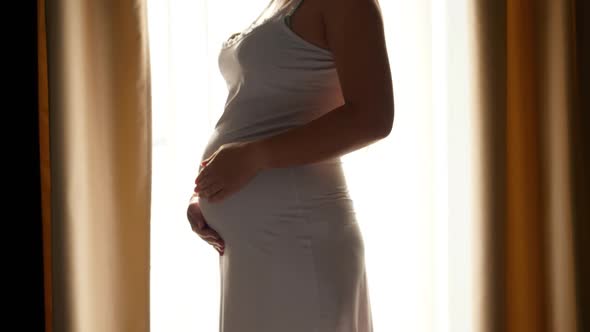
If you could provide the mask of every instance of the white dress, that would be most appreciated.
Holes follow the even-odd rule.
[[[219,233],[225,242],[225,254],[219,257],[221,281],[220,332],[373,332],[368,286],[366,277],[363,239],[348,190],[340,158],[334,158],[320,162],[301,166],[269,169],[259,173],[243,188],[219,202],[208,203],[206,199],[200,199],[201,210],[208,224]],[[219,68],[230,89],[225,108],[202,155],[203,160],[224,143],[249,140],[275,135],[291,128],[302,125],[342,105],[344,102],[332,53],[301,38],[288,25],[289,17],[300,4],[299,0],[269,16],[261,23],[255,22],[249,29],[225,42],[219,54]]]

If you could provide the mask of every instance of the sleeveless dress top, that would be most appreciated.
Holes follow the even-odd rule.
[[[225,241],[224,255],[219,257],[221,291],[219,325],[219,332],[373,332],[364,254],[364,242],[347,186],[340,158],[331,158],[320,162],[292,167],[268,169],[260,172],[242,188],[221,201],[210,203],[205,199],[200,199],[201,210],[206,221]],[[295,127],[303,125],[344,104],[338,76],[332,53],[303,39],[289,27],[289,18],[303,0],[297,0],[265,17],[261,22],[256,21],[245,31],[233,35],[222,44],[218,59],[219,67],[228,87],[228,95],[225,107],[202,154],[204,160],[224,143],[253,140],[275,135]]]

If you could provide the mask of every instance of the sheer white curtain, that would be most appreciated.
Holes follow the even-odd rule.
[[[443,0],[381,0],[394,83],[396,111],[394,127],[390,136],[367,149],[344,156],[348,181],[365,241],[367,267],[375,331],[476,331],[475,306],[477,298],[473,266],[477,266],[477,252],[473,252],[473,214],[468,208],[474,196],[473,174],[468,173],[473,154],[471,143],[473,120],[468,117],[469,99],[455,105],[451,99],[459,93],[469,94],[469,77],[468,66],[470,40],[467,34],[469,14],[468,0],[457,0],[451,5]],[[246,28],[266,5],[268,0],[174,0],[148,0],[148,11],[152,74],[153,116],[153,163],[151,279],[151,328],[153,332],[217,331],[219,321],[219,284],[218,253],[190,230],[185,211],[198,167],[198,159],[216,120],[223,110],[227,90],[218,69],[217,58],[220,45],[230,34]],[[458,194],[449,199],[449,192]]]

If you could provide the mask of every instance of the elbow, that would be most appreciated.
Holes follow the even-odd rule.
[[[385,138],[389,136],[391,132],[393,127],[395,110],[393,98],[387,98],[379,103],[373,105],[373,121],[371,121],[373,124],[373,131],[376,139],[381,139]]]
[[[391,133],[393,125],[393,119],[390,115],[390,117],[380,117],[377,119],[371,119],[371,121],[365,121],[366,126],[361,126],[364,128],[363,132],[372,140],[379,140],[387,137]]]
[[[394,108],[392,107],[380,113],[382,115],[378,119],[373,122],[372,131],[376,136],[377,139],[381,139],[385,138],[390,135],[393,127],[394,117]]]
[[[394,119],[394,111],[392,108],[390,113],[383,122],[382,131],[381,130],[382,138],[388,137],[391,132],[393,127]]]
[[[385,107],[381,106],[376,107],[373,105],[360,108],[353,108],[354,119],[353,120],[356,126],[364,129],[363,132],[373,140],[378,140],[389,136],[392,130],[394,119],[394,109],[393,105]]]

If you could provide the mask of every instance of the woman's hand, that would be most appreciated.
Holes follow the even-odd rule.
[[[252,142],[235,142],[222,145],[219,149],[201,163],[202,168],[199,173],[195,181],[196,186],[194,191],[202,198],[207,198],[209,202],[217,202],[236,192],[246,185],[259,171],[263,169],[264,161],[260,149]]]
[[[187,211],[187,217],[190,223],[192,230],[200,236],[204,240],[210,244],[218,251],[221,256],[223,256],[225,245],[224,241],[218,233],[212,228],[207,224],[202,214],[197,195],[193,194],[190,200],[189,205]]]

